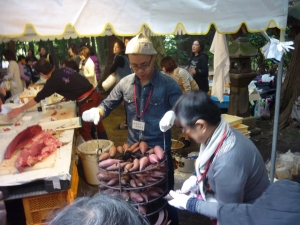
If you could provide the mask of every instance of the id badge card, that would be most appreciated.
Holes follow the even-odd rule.
[[[144,131],[145,126],[145,122],[144,122],[133,120],[132,124],[132,128],[136,130]]]

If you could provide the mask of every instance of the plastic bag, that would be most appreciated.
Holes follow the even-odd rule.
[[[270,118],[270,113],[269,104],[267,100],[263,99],[258,99],[260,100],[257,100],[254,110],[254,117],[257,118],[262,118],[266,119]]]

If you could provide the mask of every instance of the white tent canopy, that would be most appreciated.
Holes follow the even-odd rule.
[[[166,1],[158,0],[144,0],[140,1],[132,0],[24,0],[7,0],[5,1],[0,1],[0,42],[6,42],[10,40],[30,41],[33,40],[62,38],[109,35],[113,33],[120,36],[131,36],[141,32],[145,25],[151,30],[153,34],[160,35],[176,34],[176,33],[196,35],[205,34],[209,31],[211,25],[214,25],[219,33],[236,33],[242,24],[245,23],[249,32],[257,32],[264,31],[269,27],[277,27],[285,30],[288,11],[288,0],[170,0]]]

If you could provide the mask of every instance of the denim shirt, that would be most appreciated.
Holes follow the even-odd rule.
[[[138,78],[135,74],[131,74],[120,80],[119,82],[110,93],[110,94],[99,106],[104,112],[104,117],[108,116],[123,100],[126,108],[128,128],[128,138],[127,143],[131,145],[142,140],[146,142],[150,148],[158,145],[164,149],[164,136],[159,127],[159,122],[166,112],[172,109],[178,99],[183,93],[175,80],[161,73],[155,69],[154,74],[150,81],[142,87]],[[151,89],[152,87],[152,94],[145,112],[139,120],[136,114],[136,108],[134,100],[134,83],[136,86],[136,94],[138,114],[140,116],[145,107]],[[169,129],[165,134],[165,150],[168,151],[171,149],[171,132]],[[132,124],[133,120],[145,122],[145,127],[144,131],[137,130],[132,128]]]

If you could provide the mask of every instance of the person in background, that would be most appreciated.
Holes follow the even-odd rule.
[[[73,60],[71,59],[66,59],[68,60],[64,60],[61,65],[62,67],[66,67],[70,68],[79,73],[79,67],[77,63]]]
[[[32,67],[32,62],[29,57],[26,57],[25,59],[24,74],[30,79],[28,83],[27,81],[26,84],[27,88],[30,84],[31,83],[33,82],[33,76],[34,78]]]
[[[213,209],[209,208],[211,201],[215,201],[220,204],[233,203],[252,203],[263,194],[269,185],[269,181],[265,164],[260,153],[252,141],[236,130],[231,127],[222,117],[218,107],[210,97],[204,91],[189,91],[180,97],[173,109],[175,113],[177,124],[181,126],[183,132],[188,134],[197,143],[201,144],[198,158],[195,163],[195,168],[196,174],[191,176],[183,183],[182,188],[178,192],[170,191],[170,194],[174,199],[168,202],[173,206],[182,209],[183,206],[190,211],[200,213],[204,210],[208,213],[212,213]],[[189,198],[185,205],[183,203],[187,193],[194,197]],[[215,220],[212,224],[216,224]]]
[[[6,94],[6,90],[1,86],[0,87],[0,113],[2,111],[1,108],[2,105],[5,101]]]
[[[28,49],[27,57],[25,58],[27,58],[33,63],[31,63],[32,79],[31,77],[32,83],[36,83],[40,78],[38,74],[36,74],[33,68],[34,64],[36,63],[37,59],[34,53],[33,49],[29,48],[31,49]]]
[[[191,75],[185,69],[178,67],[176,62],[174,58],[170,56],[165,56],[161,61],[161,67],[165,74],[166,74],[174,79],[178,84],[182,91],[182,93],[185,93],[192,90],[199,90],[199,88],[197,84]],[[186,134],[182,134],[183,137],[181,139],[184,145],[184,147],[190,146],[191,142],[189,136]]]
[[[193,42],[192,49],[192,54],[187,68],[188,72],[192,75],[198,86],[201,91],[208,92],[209,90],[209,82],[208,77],[209,73],[208,62],[208,56],[205,52],[204,47],[204,43],[198,39]]]
[[[124,43],[125,47],[126,47],[128,43],[128,42],[133,38],[129,36],[124,38]]]
[[[217,219],[221,225],[228,225],[226,224],[235,225],[270,225],[299,224],[300,218],[300,185],[299,183],[287,180],[279,180],[269,186],[263,194],[252,203],[232,203],[222,204],[215,202],[205,202],[206,208],[200,204],[197,204],[196,211],[206,216]],[[175,199],[182,197],[181,201],[182,209],[186,208],[189,209],[188,203],[192,197],[190,196],[174,193]]]
[[[11,88],[11,95],[21,94],[23,91],[23,85],[21,79],[19,66],[17,62],[14,60],[16,60],[15,55],[11,50],[4,50],[2,53],[2,54],[9,63],[8,68],[8,75],[6,76],[5,77],[6,80],[9,80]]]
[[[171,131],[165,128],[174,123],[175,116],[170,111],[182,93],[176,81],[157,70],[154,65],[155,57],[157,53],[147,36],[142,33],[130,40],[126,48],[126,53],[129,59],[131,68],[134,73],[126,76],[117,83],[108,96],[99,106],[86,111],[82,114],[82,120],[96,123],[104,119],[123,101],[126,108],[128,128],[128,136],[127,143],[130,145],[140,141],[145,141],[148,145],[151,148],[157,145],[164,149],[166,153],[168,161],[168,188],[173,190],[174,184],[174,168],[171,153]],[[170,221],[172,220],[171,224],[178,224],[177,211],[174,207],[167,207]]]
[[[99,193],[91,197],[80,197],[75,199],[74,203],[67,206],[60,211],[54,217],[50,222],[49,225],[71,225],[75,224],[94,225],[122,225],[120,224],[129,225],[148,225],[150,224],[146,218],[139,214],[139,212],[128,203],[120,198],[116,197],[108,196]]]
[[[27,53],[27,57],[33,64],[37,61],[37,57],[36,59],[33,49],[29,48]]]
[[[1,191],[0,192],[0,225],[6,225],[6,216],[7,214],[5,206],[3,199],[3,195]]]
[[[116,83],[117,83],[124,77],[132,73],[131,69],[130,68],[129,61],[126,55],[125,54],[125,45],[123,41],[119,40],[114,43],[113,53],[115,54],[115,55],[113,63],[111,67],[110,68],[110,73],[114,75],[116,78]],[[119,125],[119,129],[127,129],[127,116],[125,116],[125,122],[124,122]],[[126,110],[126,106],[125,109],[125,115],[127,115]]]
[[[51,63],[52,66],[54,66],[54,62],[52,56],[48,53],[47,52],[45,48],[46,47],[40,46],[38,49],[39,55],[39,59],[43,59],[42,58],[47,60],[47,61]]]
[[[78,73],[72,69],[67,67],[59,69],[54,69],[52,65],[45,59],[41,59],[36,62],[35,67],[36,72],[42,76],[46,81],[44,87],[37,93],[36,97],[31,99],[25,104],[18,108],[12,110],[7,114],[11,118],[19,114],[23,111],[34,106],[39,102],[47,97],[49,97],[53,94],[56,93],[60,95],[69,100],[76,101],[78,108],[79,116],[81,117],[83,112],[91,108],[99,105],[102,99],[100,95],[94,88],[86,78]],[[82,121],[82,126],[83,127],[79,128],[79,133],[85,142],[96,138],[95,132],[91,131],[96,127],[91,123]],[[102,122],[96,126],[99,139],[107,139],[107,135]]]
[[[132,73],[127,56],[125,54],[125,45],[123,41],[121,40],[117,40],[114,44],[113,53],[115,54],[112,66],[110,68],[110,73],[115,75],[116,77],[116,83],[117,83],[123,78],[128,75]]]
[[[95,88],[97,88],[98,85],[95,72],[95,67],[94,63],[90,57],[90,51],[88,47],[84,46],[83,45],[80,49],[80,53],[79,53],[81,60],[79,65],[79,69],[80,73],[81,74],[86,77],[93,86]]]
[[[81,59],[79,55],[78,54],[79,50],[79,46],[77,44],[74,43],[70,44],[70,45],[68,49],[68,52],[71,60],[75,61],[77,64],[79,66]]]
[[[94,48],[91,48],[90,51],[90,57],[93,62],[94,62],[95,70],[95,71],[97,82],[99,82],[101,78],[100,76],[100,72],[99,61]]]
[[[24,72],[25,61],[25,57],[23,55],[19,55],[21,56],[18,56],[18,64],[20,72],[20,74],[22,82],[23,88],[29,87],[28,86],[30,83],[30,77],[26,76]]]

